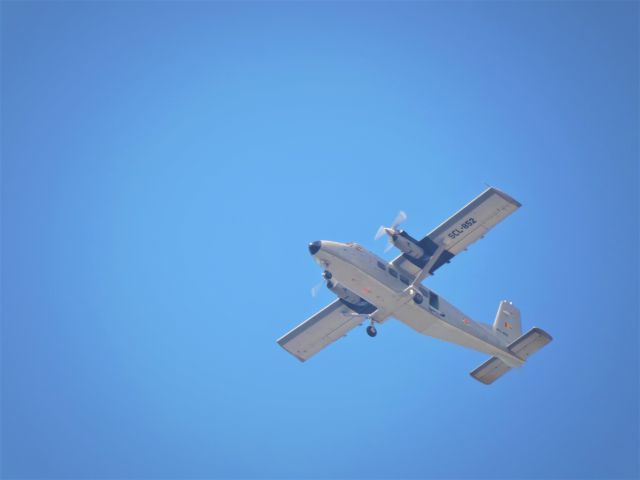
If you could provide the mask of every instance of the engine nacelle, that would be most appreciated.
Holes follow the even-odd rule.
[[[328,280],[326,286],[330,290],[340,298],[341,302],[355,312],[361,314],[368,314],[373,313],[376,309],[376,307],[339,283],[332,280]]]
[[[356,303],[363,299],[339,283],[331,280],[329,280],[326,285],[329,290],[330,290],[340,298],[350,303]]]
[[[391,238],[392,241],[395,246],[404,253],[417,260],[423,257],[424,253],[423,248],[419,244],[419,242],[404,231],[400,230],[392,235]]]

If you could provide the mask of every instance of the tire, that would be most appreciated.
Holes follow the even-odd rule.
[[[419,305],[422,304],[423,300],[423,296],[419,293],[416,293],[413,298],[414,302]]]
[[[368,326],[366,329],[367,334],[371,337],[375,337],[377,334],[377,330],[372,326]]]

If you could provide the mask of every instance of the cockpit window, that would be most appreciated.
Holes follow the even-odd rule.
[[[359,251],[363,251],[363,250],[362,246],[361,246],[355,242],[347,242],[345,245],[349,247],[354,247]]]

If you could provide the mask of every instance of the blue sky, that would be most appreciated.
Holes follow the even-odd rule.
[[[639,475],[638,266],[638,9],[638,2],[371,3],[361,2],[138,2],[2,2],[2,474],[3,478],[634,478]],[[416,334],[398,322],[387,322],[372,340],[359,328],[303,365],[280,348],[274,340],[332,300],[328,290],[315,299],[308,294],[322,273],[307,254],[309,240],[357,241],[381,255],[385,244],[372,241],[375,230],[403,208],[409,214],[405,230],[419,238],[483,190],[488,182],[522,201],[522,208],[426,282],[475,320],[492,321],[500,299],[510,299],[522,310],[524,327],[541,326],[555,339],[526,365],[487,388],[467,375],[487,357]]]

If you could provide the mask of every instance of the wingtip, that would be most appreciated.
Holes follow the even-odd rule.
[[[491,191],[495,193],[507,201],[512,204],[517,208],[519,208],[523,205],[521,203],[503,191],[495,187],[491,186],[487,189],[487,191]]]

